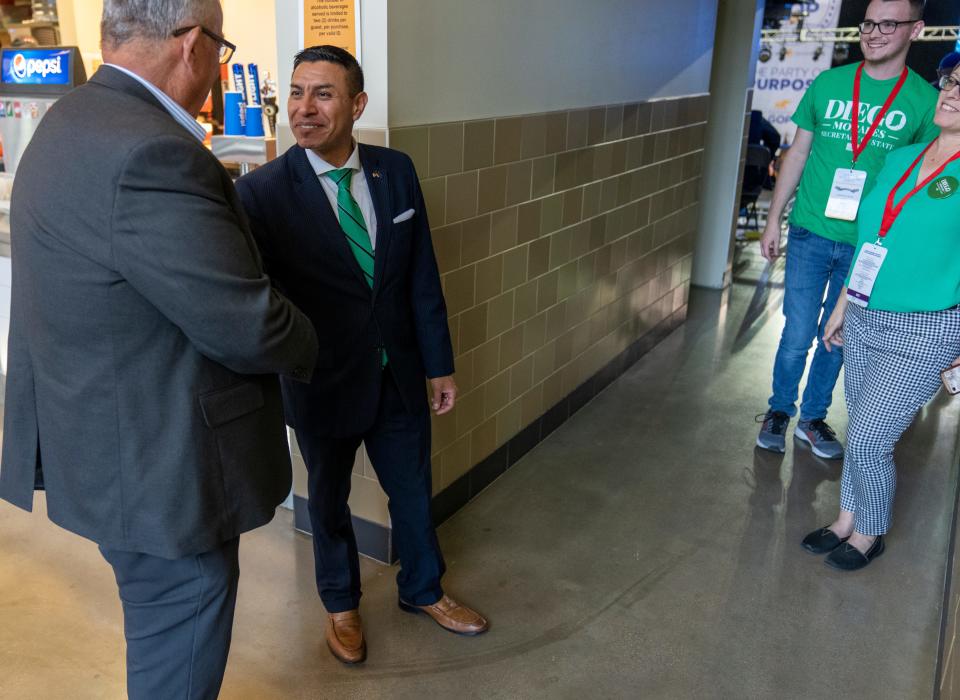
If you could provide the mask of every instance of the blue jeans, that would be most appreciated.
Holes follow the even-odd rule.
[[[818,341],[808,375],[800,412],[801,420],[824,419],[831,403],[833,391],[842,365],[842,352],[838,347],[829,353],[820,342],[825,325],[833,310],[850,267],[855,248],[851,245],[832,241],[801,227],[790,225],[786,258],[785,289],[783,308],[785,323],[773,368],[773,394],[769,400],[770,410],[784,412],[795,417],[800,380],[805,370],[808,353],[814,340]]]

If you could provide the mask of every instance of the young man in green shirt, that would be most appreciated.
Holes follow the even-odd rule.
[[[785,324],[773,368],[773,391],[757,441],[759,447],[783,453],[789,419],[797,414],[796,402],[810,347],[822,335],[848,271],[857,240],[856,216],[847,193],[857,189],[868,193],[889,152],[912,143],[931,141],[938,133],[933,122],[937,93],[927,82],[904,66],[911,43],[923,31],[923,0],[871,0],[860,28],[864,63],[842,66],[821,73],[807,90],[792,118],[798,127],[794,141],[783,160],[760,245],[763,257],[771,261],[780,255],[780,223],[784,208],[796,190],[798,195],[791,214],[785,276],[784,312]],[[842,362],[841,352],[827,352],[819,342],[809,370],[795,436],[810,444],[814,453],[826,459],[840,459],[844,449],[825,420]],[[851,124],[855,119],[858,127],[855,147]]]

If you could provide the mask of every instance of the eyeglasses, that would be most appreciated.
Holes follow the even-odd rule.
[[[201,25],[193,25],[179,28],[173,31],[172,36],[177,37],[184,35],[195,28],[199,27],[202,33],[209,37],[218,43],[219,47],[219,63],[224,64],[228,63],[236,49],[235,45],[227,40],[223,37],[207,29]]]
[[[859,29],[862,34],[871,34],[875,28],[879,29],[881,35],[889,35],[895,32],[900,25],[913,24],[921,20],[918,19],[904,21],[884,20],[877,22],[870,20],[866,20],[858,25]]]
[[[960,81],[956,80],[950,75],[940,76],[938,84],[940,89],[946,92],[949,92],[958,87],[960,87]]]

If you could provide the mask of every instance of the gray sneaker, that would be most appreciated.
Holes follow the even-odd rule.
[[[765,414],[757,415],[757,421],[762,423],[756,445],[764,449],[780,453],[785,453],[785,436],[789,420],[789,415],[781,411],[769,411]]]
[[[810,445],[814,454],[825,459],[843,459],[844,449],[831,427],[822,418],[813,420],[803,420],[799,421],[794,433],[796,437]]]

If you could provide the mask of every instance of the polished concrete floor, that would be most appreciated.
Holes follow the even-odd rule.
[[[323,611],[314,593],[310,540],[293,532],[288,512],[241,541],[242,575],[234,642],[222,697],[237,700],[292,698],[930,698],[933,692],[946,555],[957,476],[954,464],[960,403],[940,397],[923,413],[899,447],[900,485],[888,552],[867,570],[843,576],[799,548],[804,532],[830,521],[837,508],[840,464],[821,461],[792,441],[783,457],[754,449],[755,415],[765,409],[771,362],[780,327],[781,267],[768,270],[748,255],[736,267],[743,280],[728,293],[695,292],[689,321],[439,530],[448,563],[447,589],[488,614],[494,627],[482,638],[459,638],[397,609],[393,569],[364,561],[364,613],[370,658],[362,667],[346,668],[331,658],[323,645]],[[40,511],[30,516],[0,505],[0,698],[119,698],[124,694],[120,610],[110,572],[92,544],[50,526]],[[831,420],[842,435],[846,420],[840,391]]]

